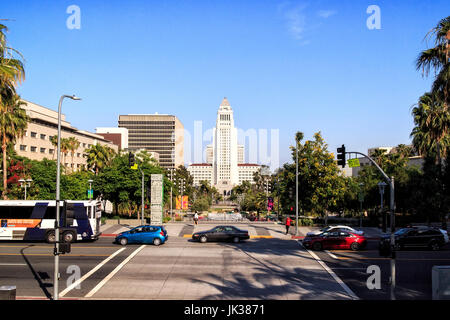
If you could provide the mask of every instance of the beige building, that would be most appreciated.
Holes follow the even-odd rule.
[[[25,100],[22,100],[26,103],[23,107],[30,118],[24,137],[17,140],[14,148],[18,155],[26,157],[33,160],[52,159],[57,159],[56,148],[51,141],[51,137],[57,135],[58,129],[58,112]],[[61,138],[75,137],[80,142],[80,146],[73,154],[69,151],[66,155],[62,154],[61,159],[63,165],[75,171],[86,167],[85,149],[89,148],[93,145],[99,144],[108,146],[117,152],[118,146],[103,138],[102,136],[75,128],[67,121],[65,115],[61,113]]]
[[[119,128],[128,128],[128,150],[132,151],[142,149],[158,153],[160,166],[168,169],[184,165],[184,127],[177,117],[172,115],[165,115],[164,114],[139,114],[119,115]]]

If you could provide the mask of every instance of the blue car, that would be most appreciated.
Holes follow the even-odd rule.
[[[129,231],[123,232],[117,235],[115,239],[115,243],[119,243],[124,246],[130,243],[140,243],[149,244],[151,243],[157,246],[166,242],[168,238],[167,230],[162,226],[156,226],[144,225],[133,228]]]

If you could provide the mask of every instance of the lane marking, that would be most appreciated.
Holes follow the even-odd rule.
[[[328,250],[324,250],[324,252],[326,252],[331,258],[336,259],[340,259],[338,257],[329,251]]]
[[[0,263],[0,266],[27,266],[27,264],[23,263]]]
[[[86,274],[78,280],[64,290],[59,294],[62,298],[65,295],[74,288],[80,284],[98,270],[104,265],[120,253],[126,249],[127,248],[121,248],[108,257]]]
[[[353,300],[359,300],[359,297],[339,278],[322,260],[313,252],[305,248],[306,251],[324,268],[344,290],[350,297]],[[299,241],[297,242],[304,248],[301,242]]]
[[[138,253],[144,248],[146,247],[146,245],[142,245],[137,249],[127,258],[120,264],[108,275],[94,288],[84,297],[87,298],[91,297],[107,283],[117,272],[121,270],[123,266],[124,266]]]
[[[106,254],[65,254],[61,256],[70,257],[107,257],[110,255]],[[34,254],[26,253],[28,254],[12,253],[0,253],[0,256],[54,256],[54,254]]]

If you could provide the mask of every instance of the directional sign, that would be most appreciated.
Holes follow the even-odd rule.
[[[349,167],[353,168],[354,167],[360,167],[360,163],[358,158],[353,158],[355,159],[349,159],[348,162]]]

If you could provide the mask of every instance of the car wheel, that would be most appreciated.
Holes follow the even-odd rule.
[[[206,243],[207,241],[207,237],[205,236],[201,236],[199,240],[200,240],[201,243]]]
[[[153,243],[155,246],[159,246],[161,243],[161,239],[157,238],[156,237],[153,241]]]
[[[127,238],[121,238],[119,241],[122,246],[123,246],[127,245],[128,241]]]
[[[429,247],[432,251],[436,251],[440,250],[440,246],[438,242],[434,241],[430,243]]]
[[[315,242],[312,247],[313,250],[318,251],[322,250],[322,244],[319,242]]]
[[[46,238],[45,239],[47,243],[54,243],[56,240],[55,233],[54,231],[50,231],[46,234]]]
[[[74,233],[71,231],[67,231],[63,233],[63,241],[67,243],[72,243],[74,241],[75,237]]]
[[[355,242],[353,243],[352,243],[350,247],[352,249],[350,250],[357,251],[361,248],[360,247],[359,243]]]
[[[239,237],[234,237],[233,240],[234,243],[239,243],[240,240]]]

